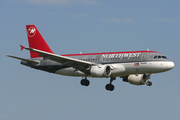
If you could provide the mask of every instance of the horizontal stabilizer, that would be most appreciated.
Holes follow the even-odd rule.
[[[6,56],[17,59],[29,62],[36,64],[39,64],[39,61],[31,60],[18,57],[9,55],[6,55]]]

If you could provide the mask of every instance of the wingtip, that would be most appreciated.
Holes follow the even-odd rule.
[[[10,57],[10,55],[6,55],[4,56]]]
[[[25,47],[24,46],[20,45],[21,49],[21,52]]]

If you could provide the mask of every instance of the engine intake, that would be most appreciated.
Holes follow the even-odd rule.
[[[109,77],[111,74],[111,67],[107,65],[99,65],[97,66],[92,66],[90,70],[91,75],[94,77]]]

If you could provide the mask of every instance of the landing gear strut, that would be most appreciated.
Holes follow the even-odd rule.
[[[116,79],[116,77],[111,77],[110,79],[110,83],[105,86],[106,90],[113,91],[115,87],[114,86],[112,83],[112,81]]]
[[[89,86],[90,82],[91,81],[87,80],[87,76],[86,75],[84,80],[83,78],[80,83],[81,83],[82,86]]]
[[[145,83],[147,86],[151,86],[152,84],[153,83],[149,81],[150,77],[151,74],[149,72],[148,74],[144,74],[143,78],[144,78]]]

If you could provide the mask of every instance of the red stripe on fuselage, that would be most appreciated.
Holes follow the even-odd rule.
[[[128,51],[126,52],[111,52],[97,53],[92,53],[78,54],[71,54],[61,55],[64,56],[78,56],[91,55],[97,55],[110,54],[119,54],[132,53],[160,53],[156,51]]]

